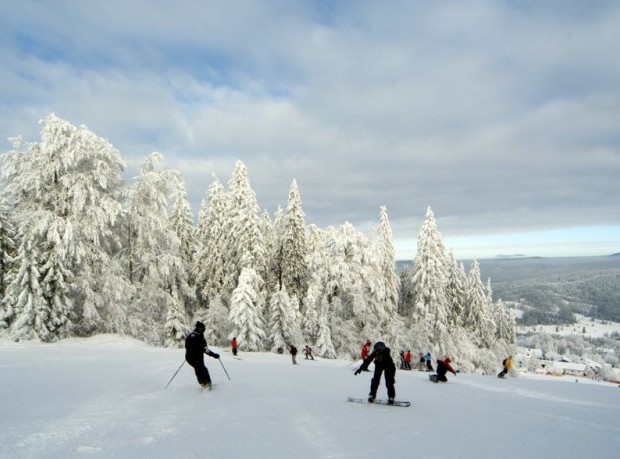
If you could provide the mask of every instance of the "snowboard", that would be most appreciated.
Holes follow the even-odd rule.
[[[439,383],[440,382],[445,383],[445,381],[439,381],[438,376],[437,374],[432,374],[428,376],[430,380],[431,381],[435,383]]]
[[[368,400],[363,398],[348,397],[348,401],[351,402],[369,404],[374,404],[391,406],[410,407],[410,401],[405,401],[395,400],[393,405],[389,405],[388,400],[382,399],[376,399],[372,402],[368,402]]]

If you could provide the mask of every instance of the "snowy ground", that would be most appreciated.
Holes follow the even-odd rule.
[[[446,384],[431,384],[424,372],[397,372],[397,398],[412,401],[410,408],[347,403],[347,396],[366,396],[371,373],[353,376],[354,365],[344,361],[299,361],[301,365],[293,366],[289,356],[260,353],[240,355],[244,360],[234,359],[226,349],[221,358],[232,379],[228,380],[219,362],[207,357],[207,363],[217,387],[211,392],[200,392],[191,369],[186,363],[168,389],[163,388],[184,359],[182,350],[152,348],[133,340],[108,334],[88,339],[70,339],[56,344],[16,343],[0,338],[0,458],[54,458],[83,457],[152,458],[453,458],[519,457],[540,458],[616,458],[620,449],[620,388],[611,384],[564,378],[529,376],[504,380],[486,376],[456,375]],[[379,395],[386,394],[383,383]]]
[[[562,336],[579,335],[585,338],[598,338],[611,335],[613,333],[620,333],[620,323],[589,318],[579,314],[574,314],[577,320],[577,324],[567,325],[548,325],[522,326],[518,327],[518,333],[537,332],[544,332],[548,334]]]

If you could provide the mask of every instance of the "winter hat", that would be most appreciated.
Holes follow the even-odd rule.
[[[204,331],[206,328],[204,324],[202,322],[198,321],[197,321],[195,326],[196,330],[200,330]]]
[[[373,348],[375,353],[381,353],[385,348],[386,347],[384,343],[380,341],[376,343],[375,344]]]

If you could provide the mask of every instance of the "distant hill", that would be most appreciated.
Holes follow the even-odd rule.
[[[578,313],[604,320],[620,321],[620,253],[611,256],[591,257],[544,258],[539,257],[484,259],[478,260],[483,282],[490,277],[493,290],[493,298],[522,303],[526,306],[526,312],[522,319],[524,323],[535,324],[553,324],[570,322],[573,314]],[[410,266],[411,262],[398,262],[399,269]],[[462,260],[467,271],[470,266],[471,260]]]

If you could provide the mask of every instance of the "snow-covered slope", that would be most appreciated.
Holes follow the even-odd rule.
[[[343,457],[366,458],[462,458],[509,457],[616,458],[620,447],[620,388],[608,383],[589,383],[585,380],[532,376],[503,380],[488,376],[452,375],[448,384],[431,384],[426,373],[397,371],[397,398],[412,401],[411,408],[393,407],[348,403],[346,397],[367,395],[371,372],[353,376],[355,365],[349,362],[299,359],[300,365],[293,366],[289,356],[263,353],[241,354],[242,360],[233,359],[228,350],[222,350],[222,360],[232,380],[228,380],[219,361],[207,357],[206,361],[217,387],[212,392],[200,392],[192,370],[186,363],[167,389],[163,389],[183,360],[183,350],[153,348],[133,340],[116,336],[99,336],[88,339],[70,339],[55,344],[15,343],[0,338],[0,458],[120,457],[179,458],[324,458]],[[383,382],[378,395],[386,396]]]

